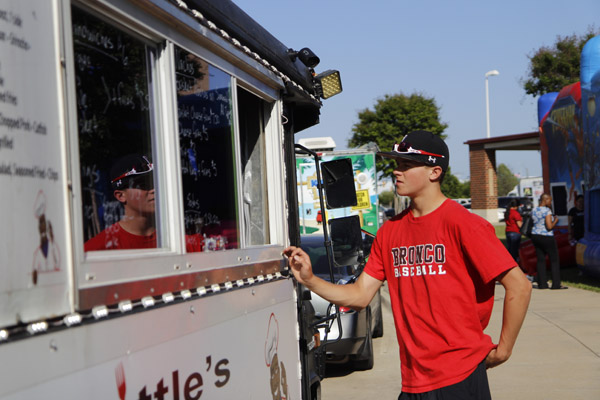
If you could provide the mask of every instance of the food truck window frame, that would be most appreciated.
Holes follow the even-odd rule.
[[[280,272],[284,267],[281,251],[286,243],[285,199],[284,176],[281,117],[282,107],[279,93],[284,86],[280,78],[212,32],[199,30],[197,22],[171,5],[164,5],[182,14],[180,19],[197,32],[195,38],[176,32],[164,22],[158,21],[129,2],[113,0],[109,7],[103,3],[90,5],[75,1],[63,8],[65,55],[69,153],[72,202],[71,208],[72,228],[73,301],[75,309],[88,309],[100,304],[108,305],[179,290],[212,287],[228,282]],[[154,132],[155,181],[161,190],[157,220],[162,229],[164,246],[160,248],[83,253],[79,159],[72,29],[70,9],[71,5],[91,13],[101,7],[104,21],[155,44],[156,58],[148,73],[152,75],[152,121]],[[248,246],[242,233],[240,249],[215,252],[186,253],[181,204],[181,183],[179,169],[177,136],[166,132],[177,132],[177,110],[173,61],[175,45],[190,51],[231,76],[237,184],[237,191],[241,194],[241,179],[239,147],[239,128],[237,112],[237,87],[243,88],[260,98],[265,103],[265,160],[270,165],[280,165],[280,168],[270,168],[266,171],[269,235],[269,244],[261,246]]]

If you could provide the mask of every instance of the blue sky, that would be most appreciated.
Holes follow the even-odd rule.
[[[339,149],[347,149],[352,127],[358,120],[358,111],[375,106],[375,102],[386,94],[417,93],[434,98],[440,109],[440,119],[449,125],[445,132],[451,155],[450,162],[452,172],[461,179],[469,179],[468,147],[464,141],[486,137],[485,88],[485,72],[496,69],[501,75],[489,77],[490,118],[491,136],[497,136],[537,131],[537,98],[525,94],[519,81],[527,75],[530,54],[542,46],[553,46],[558,35],[584,34],[591,25],[599,29],[600,0],[553,0],[455,1],[433,0],[409,1],[373,0],[369,1],[311,0],[296,1],[276,0],[233,0],[237,5],[288,47],[297,49],[309,46],[322,60],[315,69],[317,73],[330,69],[340,70],[343,93],[324,101],[320,124],[297,134],[295,138],[333,136]],[[526,176],[541,176],[541,159],[538,151],[497,151],[497,164],[504,163],[514,172]]]

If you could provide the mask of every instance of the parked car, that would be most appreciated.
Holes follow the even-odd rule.
[[[517,200],[518,204],[524,206],[518,211],[522,212],[530,211],[533,207],[533,201],[532,197],[528,197],[524,196],[525,197],[513,196],[498,196],[498,210],[497,208],[498,215],[498,221],[504,221],[504,217],[506,208],[512,199]]]
[[[374,362],[373,345],[372,341],[374,337],[383,335],[383,327],[380,292],[379,291],[369,306],[362,310],[358,311],[345,307],[339,307],[340,317],[340,323],[336,320],[330,320],[323,323],[319,329],[320,337],[322,344],[327,340],[326,349],[326,363],[351,363],[357,369],[372,369]],[[313,268],[313,273],[323,279],[330,281],[330,274],[326,251],[322,235],[301,235],[301,246],[310,257]],[[341,267],[333,267],[335,284],[348,284],[354,282],[362,271],[362,265],[349,265]],[[311,302],[315,310],[316,317],[323,319],[335,313],[336,307],[324,299],[314,293],[311,293]],[[341,324],[341,336],[339,329]]]
[[[380,228],[382,226],[384,222],[388,220],[388,216],[386,214],[386,208],[381,205],[378,206],[378,212],[379,224]]]
[[[388,208],[385,212],[385,214],[388,219],[393,218],[396,214],[396,212],[394,208],[392,207],[393,208]]]

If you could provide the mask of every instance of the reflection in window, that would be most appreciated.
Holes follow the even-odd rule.
[[[246,241],[248,245],[256,245],[267,244],[269,235],[268,226],[267,191],[266,178],[262,171],[266,171],[265,165],[265,145],[263,115],[265,103],[257,97],[242,89],[238,89],[238,107],[243,186],[243,215]]]
[[[183,200],[187,250],[196,252],[239,248],[239,242],[234,145],[232,123],[231,76],[182,49],[176,47],[175,54],[180,153],[182,170]]]
[[[150,122],[150,98],[151,76],[148,71],[148,60],[154,53],[145,43],[131,35],[76,7],[72,7],[72,21],[76,79],[78,127],[82,194],[85,251],[140,248],[153,248],[157,246],[154,181],[152,158],[152,138]]]

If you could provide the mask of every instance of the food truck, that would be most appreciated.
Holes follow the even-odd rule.
[[[337,71],[314,72],[319,60],[307,47],[296,51],[283,45],[229,0],[7,0],[0,3],[0,197],[0,360],[0,399],[64,398],[91,399],[230,399],[235,398],[318,399],[321,379],[314,371],[316,342],[307,302],[289,273],[282,249],[299,242],[295,172],[294,134],[317,123],[324,99],[342,90]]]

